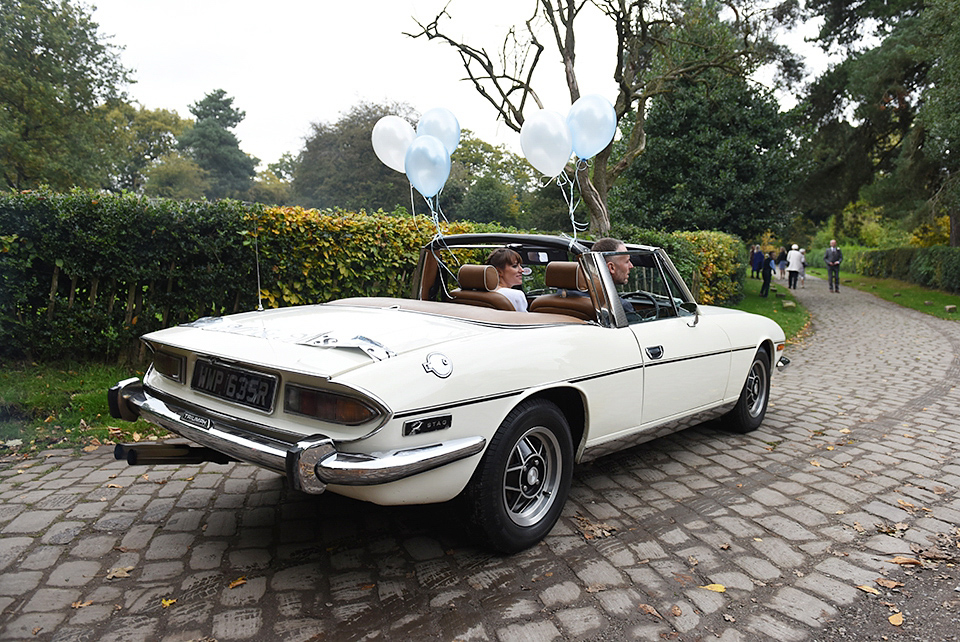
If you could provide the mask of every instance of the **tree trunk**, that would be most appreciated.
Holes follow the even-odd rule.
[[[59,266],[55,266],[52,279],[47,316],[48,322],[52,321],[54,313],[55,303],[58,286],[58,282],[60,270]]]

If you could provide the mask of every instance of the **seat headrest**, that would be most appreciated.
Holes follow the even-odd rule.
[[[458,281],[461,289],[471,290],[490,291],[496,290],[499,283],[499,276],[495,267],[488,265],[472,265],[464,264],[459,268],[458,275]]]
[[[550,287],[559,288],[584,292],[588,290],[585,275],[581,267],[577,262],[558,261],[554,261],[547,264],[545,275],[545,286]]]

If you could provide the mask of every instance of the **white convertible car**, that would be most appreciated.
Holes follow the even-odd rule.
[[[422,250],[410,298],[348,298],[323,304],[274,309],[199,320],[145,335],[154,360],[143,379],[124,380],[108,391],[112,415],[129,421],[142,417],[196,443],[118,445],[115,454],[133,464],[242,460],[286,475],[293,487],[307,493],[331,492],[384,505],[442,502],[459,497],[483,545],[509,553],[538,543],[555,525],[566,499],[574,465],[721,416],[732,430],[743,432],[759,427],[767,408],[772,366],[784,367],[784,333],[767,317],[697,304],[663,249],[629,244],[630,283],[618,292],[607,266],[608,255],[590,250],[591,242],[535,235],[475,234],[437,238]],[[497,289],[496,269],[481,264],[491,249],[505,246],[517,250],[526,268],[523,286],[531,311],[518,313]]]

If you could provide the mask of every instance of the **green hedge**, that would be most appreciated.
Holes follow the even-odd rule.
[[[264,307],[319,302],[347,296],[407,296],[419,249],[437,232],[428,218],[394,214],[271,208],[228,200],[188,202],[81,191],[62,194],[41,190],[22,193],[0,193],[0,357],[47,359],[143,359],[139,335],[194,318],[255,309],[262,297]],[[735,302],[743,284],[742,245],[735,237],[714,232],[666,233],[627,226],[614,231],[622,240],[664,247],[702,303]],[[456,222],[443,225],[445,233],[518,231],[495,224]],[[258,298],[257,279],[258,254],[260,285]]]
[[[853,270],[859,274],[884,278],[892,278],[914,283],[922,286],[954,293],[960,293],[960,248],[943,246],[924,248],[907,247],[863,252],[857,254],[852,262]]]

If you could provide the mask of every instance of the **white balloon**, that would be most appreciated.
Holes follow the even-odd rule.
[[[563,170],[572,153],[572,139],[565,119],[558,113],[547,110],[539,110],[526,119],[521,129],[520,140],[522,150],[526,158],[535,168],[546,176],[555,177]]]
[[[449,175],[451,167],[450,155],[440,140],[431,135],[418,136],[410,145],[405,156],[406,174],[413,186],[425,197],[430,198],[437,194],[443,186]]]
[[[404,160],[408,148],[416,136],[412,126],[404,119],[395,115],[389,115],[380,119],[376,124],[372,133],[372,144],[377,157],[387,166],[401,173],[405,173]]]
[[[599,95],[587,95],[580,98],[572,105],[567,117],[567,124],[570,130],[573,142],[573,149],[578,158],[585,159],[591,158],[604,149],[613,139],[617,125],[615,109],[607,99]]]
[[[461,134],[461,130],[458,120],[450,110],[443,108],[433,108],[422,115],[417,126],[417,136],[432,136],[440,140],[449,154],[453,153],[459,145]]]

